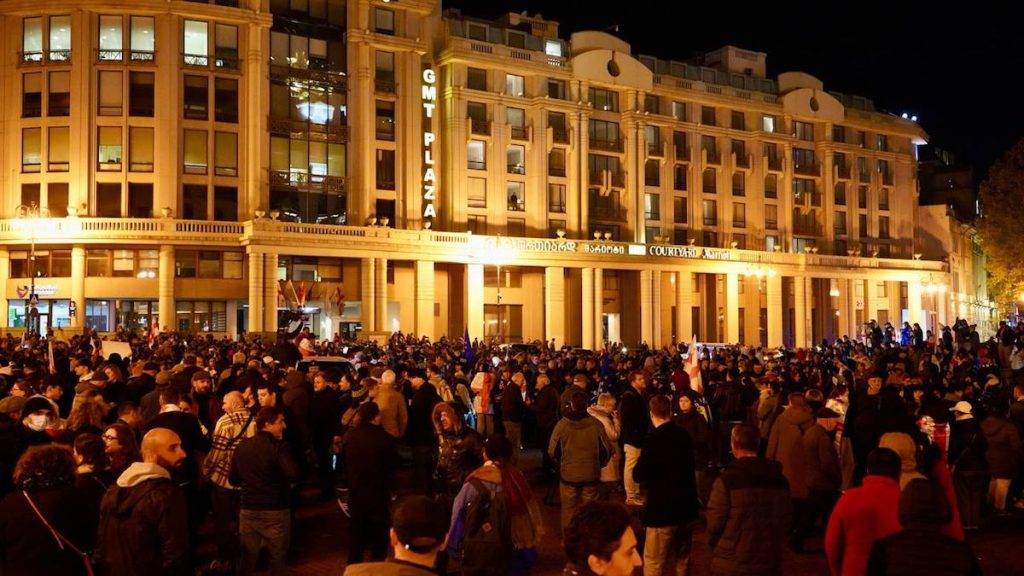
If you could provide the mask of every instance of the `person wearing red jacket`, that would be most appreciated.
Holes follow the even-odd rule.
[[[879,448],[872,451],[867,457],[867,473],[861,486],[847,491],[839,500],[829,520],[825,537],[826,553],[832,576],[865,576],[868,559],[873,543],[880,538],[899,532],[901,528],[898,515],[901,492],[899,480],[901,465],[900,457],[891,449]]]

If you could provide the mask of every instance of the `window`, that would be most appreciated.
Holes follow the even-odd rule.
[[[563,184],[548,184],[548,211],[554,213],[566,213],[566,186]]]
[[[732,194],[735,196],[745,196],[745,185],[746,177],[743,172],[735,172],[732,176]]]
[[[507,218],[507,228],[506,232],[508,236],[515,237],[526,237],[526,220],[522,218]]]
[[[525,168],[525,147],[521,145],[509,145],[507,149],[507,167],[508,173],[521,175],[526,173]]]
[[[215,27],[215,66],[219,68],[231,69],[234,70],[239,68],[238,33],[238,29],[236,26],[217,24]],[[311,42],[310,57],[314,55],[313,46]]]
[[[868,223],[866,214],[858,214],[858,233],[861,238],[865,238],[869,237],[870,233],[868,229]]]
[[[833,141],[839,143],[846,143],[846,127],[839,125],[833,125]]]
[[[155,33],[154,18],[145,16],[132,16],[130,21],[131,25],[131,29],[130,48],[131,52],[130,57],[132,61],[153,61],[155,54]]]
[[[200,66],[208,66],[209,62],[208,23],[201,21],[189,20],[185,20],[183,28],[183,45],[184,49],[183,58],[183,63],[187,65]]]
[[[673,186],[674,190],[685,191],[688,189],[687,183],[688,179],[688,166],[685,164],[675,164],[673,167]]]
[[[594,110],[614,112],[619,112],[618,92],[596,88],[590,88],[588,96]]]
[[[867,207],[868,185],[859,185],[858,188],[858,209],[866,209]]]
[[[487,234],[488,229],[487,224],[487,217],[480,215],[469,215],[467,218],[467,231],[476,234],[483,235]]]
[[[226,301],[198,301],[194,302],[186,301],[176,301],[175,329],[179,332],[225,332],[227,328],[227,322]]]
[[[735,166],[743,168],[750,168],[750,162],[746,150],[746,143],[742,140],[731,140],[731,152],[735,160]]]
[[[208,139],[207,132],[203,130],[192,130],[186,129],[184,132],[184,174],[206,174],[208,167]]]
[[[846,206],[846,182],[836,182],[834,186],[834,204],[838,206]]]
[[[234,79],[217,77],[215,80],[215,121],[219,122],[234,123],[238,123],[238,81]]]
[[[473,208],[486,208],[487,202],[487,180],[484,178],[478,178],[470,177],[468,180],[468,192],[467,197],[468,207]]]
[[[566,221],[558,219],[549,219],[548,232],[549,236],[553,237],[557,237],[560,230],[564,236],[567,231],[566,228]]]
[[[716,108],[707,106],[701,106],[701,124],[708,126],[716,126]]]
[[[775,133],[777,130],[777,118],[773,115],[762,115],[762,131],[768,133]]]
[[[70,72],[65,71],[49,72],[48,101],[48,110],[47,114],[50,116],[69,116],[71,100],[70,93]]]
[[[547,84],[547,96],[552,99],[565,100],[567,95],[566,84],[564,80],[552,79],[548,79]]]
[[[153,117],[154,113],[154,74],[147,72],[129,72],[129,116],[142,117]]]
[[[182,218],[194,220],[206,220],[208,216],[207,209],[207,195],[208,193],[206,185],[187,184],[183,185],[182,200]]]
[[[395,89],[394,84],[395,80],[394,59],[394,53],[380,51],[376,51],[375,56],[375,83],[377,92],[389,93],[393,93]]]
[[[122,72],[118,71],[108,71],[104,70],[99,72],[98,116],[119,116],[123,115],[123,79]]]
[[[715,137],[705,135],[701,137],[701,148],[705,153],[707,162],[713,164],[720,164],[721,160],[717,147],[717,141]]]
[[[678,228],[673,231],[673,243],[677,245],[685,245],[689,243],[688,236],[688,231],[684,228]]]
[[[118,183],[98,183],[96,190],[96,217],[121,217],[121,185]]]
[[[745,116],[743,112],[739,111],[731,111],[731,127],[733,130],[737,130],[746,131]]]
[[[778,198],[778,174],[768,174],[765,176],[764,191],[765,198]]]
[[[99,36],[99,47],[98,60],[103,61],[120,61],[124,60],[123,53],[122,16],[107,16],[101,15],[99,18],[98,32]]]
[[[27,206],[35,205],[36,206],[40,206],[40,184],[36,183],[23,183],[21,186],[21,204]]]
[[[48,128],[48,171],[53,172],[65,172],[69,170],[70,162],[70,128],[66,127],[52,127]]]
[[[395,150],[378,149],[376,153],[376,185],[377,189],[386,190],[395,190]]]
[[[887,135],[881,134],[877,134],[877,150],[885,152],[889,151],[888,143],[888,139]]]
[[[139,127],[133,126],[129,128],[129,171],[136,172],[152,172],[154,165],[154,154],[153,143],[154,129],[147,127]]]
[[[525,211],[525,183],[521,182],[507,182],[507,205],[509,211]]]
[[[549,56],[562,57],[563,55],[563,46],[560,40],[545,40],[545,54]]]
[[[673,131],[672,140],[674,151],[674,156],[677,160],[684,161],[688,161],[690,157],[688,142],[688,134],[685,132]]]
[[[476,140],[469,140],[467,151],[467,166],[469,169],[480,170],[486,170],[486,154],[485,152],[486,146],[484,141]]]
[[[778,206],[774,204],[767,204],[764,206],[765,222],[765,228],[771,230],[778,230]]]
[[[525,96],[525,81],[524,77],[510,74],[506,74],[506,95],[520,97]]]
[[[650,159],[645,162],[645,186],[657,187],[660,186],[660,160],[656,159]]]
[[[48,59],[52,62],[69,62],[71,57],[71,16],[51,16],[49,19],[49,48]]]
[[[681,121],[687,121],[687,108],[685,103],[676,101],[673,101],[671,105],[671,114],[674,119]]]
[[[569,142],[568,133],[566,125],[566,117],[564,113],[554,112],[548,112],[548,125],[552,130],[552,138],[555,143],[562,143],[566,144]]]
[[[647,153],[650,156],[663,156],[663,146],[660,135],[660,130],[658,126],[645,126],[645,137]]]
[[[589,123],[589,142],[591,147],[603,150],[616,151],[621,151],[621,142],[619,134],[619,127],[618,123],[591,119]]]
[[[566,177],[566,151],[562,148],[552,148],[548,155],[548,172],[549,176],[558,177]]]
[[[845,236],[847,233],[847,220],[845,211],[836,211],[834,214],[834,235],[839,236]]]
[[[717,226],[717,202],[714,200],[702,200],[702,218],[704,226]]]
[[[134,250],[116,249],[112,251],[113,255],[113,277],[131,277],[135,276],[135,254]]]
[[[238,193],[236,187],[222,186],[214,186],[214,220],[219,221],[226,221],[233,222],[238,220]]]
[[[814,141],[814,128],[813,124],[796,121],[793,122],[794,134],[799,140],[810,141]]]
[[[879,222],[878,239],[890,239],[889,220],[889,216],[879,216]]]
[[[746,224],[745,211],[745,203],[733,203],[733,226],[739,228],[745,228]]]
[[[381,34],[391,35],[395,35],[395,11],[377,7],[373,9],[374,31]]]
[[[644,97],[644,112],[651,114],[660,114],[660,101],[657,95],[650,94],[646,94]]]
[[[661,220],[660,209],[660,194],[650,193],[645,193],[644,198],[644,217],[648,220]]]
[[[682,196],[677,196],[673,198],[673,222],[677,224],[686,224],[688,221],[688,201],[686,197]]]
[[[214,174],[220,176],[238,176],[237,163],[238,134],[231,132],[215,132],[215,155]]]
[[[107,277],[111,276],[111,264],[110,260],[111,254],[111,250],[103,250],[91,249],[86,251],[86,275],[90,277]]]
[[[795,203],[805,205],[807,205],[807,199],[815,195],[815,181],[807,179],[793,178],[793,194]]]
[[[747,249],[746,234],[738,233],[733,234],[733,241],[736,249],[744,250]],[[743,308],[739,308],[739,321],[741,328],[743,325]],[[742,294],[743,286],[742,281],[739,286],[740,291]],[[739,340],[743,341],[743,336],[741,335]]]
[[[487,91],[487,72],[485,69],[473,68],[471,67],[467,69],[467,88],[476,90]]]
[[[870,182],[870,172],[868,166],[868,159],[864,157],[857,157],[858,178],[860,182]]]
[[[394,101],[376,100],[376,140],[394,141],[395,135],[395,105]]]
[[[879,201],[879,210],[886,211],[890,210],[889,197],[889,188],[881,188],[878,193]]]
[[[243,279],[244,254],[240,252],[225,252],[221,254],[223,258],[222,267],[222,277],[225,279]]]
[[[208,90],[209,76],[184,75],[184,118],[188,119],[203,120],[208,120]]]
[[[506,122],[510,125],[511,131],[511,138],[518,140],[527,140],[527,133],[525,114],[525,110],[517,108],[506,108]]]
[[[121,127],[117,126],[102,126],[98,128],[98,170],[105,171],[120,171],[122,167],[122,134]]]
[[[47,187],[47,203],[51,217],[67,217],[68,197],[68,191],[69,187],[68,183],[56,183],[50,182]]]
[[[133,218],[149,218],[153,217],[153,185],[149,183],[129,183],[128,188],[128,212],[127,216]]]
[[[808,149],[793,148],[792,154],[794,169],[798,174],[816,175],[818,172],[814,150]]]
[[[702,189],[703,193],[710,194],[716,193],[717,183],[717,176],[715,168],[707,168],[703,171],[702,178]]]
[[[42,73],[27,73],[22,76],[22,118],[42,117]]]
[[[23,18],[22,62],[41,62],[43,59],[43,25],[42,18]]]

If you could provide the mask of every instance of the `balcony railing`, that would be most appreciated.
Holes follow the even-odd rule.
[[[552,130],[552,138],[554,143],[567,144],[569,143],[569,138],[568,131],[564,129],[554,128]]]
[[[627,217],[627,213],[626,210],[618,206],[590,206],[590,212],[591,218],[602,220],[622,221],[626,221]]]
[[[782,157],[778,156],[767,156],[767,166],[769,170],[773,171],[782,172]]]
[[[511,174],[526,175],[525,165],[521,163],[513,163],[507,165],[507,172]]]
[[[470,118],[471,132],[478,135],[491,135],[491,125],[489,121],[482,119]]]
[[[795,220],[793,223],[793,232],[795,235],[808,236],[823,236],[823,223],[816,221],[805,221]]]
[[[894,180],[894,176],[892,172],[883,172],[881,174],[882,184],[889,186],[893,185]]]
[[[270,63],[270,74],[271,80],[276,80],[285,82],[289,82],[293,80],[306,81],[344,90],[347,85],[347,77],[343,72],[339,71],[325,70],[314,68],[306,68],[294,67]]]
[[[734,152],[733,155],[735,160],[734,162],[736,167],[746,169],[750,168],[750,158],[745,152],[743,153]]]
[[[330,193],[340,193],[345,191],[345,176],[333,176],[319,175],[306,172],[291,170],[270,170],[269,177],[271,187],[286,187],[304,190],[319,190]]]
[[[62,64],[69,64],[72,57],[72,50],[50,50],[48,51],[35,51],[19,52],[19,62],[23,65],[28,65],[43,64],[44,62]]]
[[[719,150],[703,149],[705,153],[706,157],[706,163],[710,165],[721,165],[721,153]]]
[[[814,161],[799,162],[794,159],[794,171],[796,174],[810,176],[816,176],[820,175],[820,164]]]
[[[548,171],[549,176],[556,177],[566,177],[566,170],[564,166],[549,166]]]
[[[852,169],[849,163],[843,164],[837,164],[837,175],[839,179],[851,179]]]
[[[528,140],[528,128],[525,126],[521,126],[513,125],[510,126],[511,138],[517,140]]]
[[[589,145],[591,149],[615,152],[623,152],[623,141],[620,139],[595,139],[593,138],[589,140]]]
[[[467,168],[474,170],[486,170],[486,162],[481,161],[467,160]]]
[[[513,196],[508,197],[508,201],[507,210],[517,212],[525,211],[525,198],[519,198],[513,195]]]
[[[689,147],[685,146],[673,145],[674,155],[674,160],[678,162],[689,162],[691,155],[691,151]]]
[[[346,143],[349,139],[349,127],[335,124],[318,124],[304,121],[282,118],[268,117],[268,126],[272,135],[286,136],[297,133],[308,134],[315,134],[332,143]]]
[[[659,141],[657,142],[647,142],[646,146],[647,150],[647,155],[653,157],[664,157],[664,143]]]
[[[396,84],[394,80],[386,79],[375,79],[374,84],[376,93],[391,94],[396,94]]]

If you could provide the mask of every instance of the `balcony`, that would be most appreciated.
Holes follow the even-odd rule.
[[[270,187],[285,187],[300,190],[312,190],[327,193],[343,193],[345,190],[346,178],[342,176],[330,176],[313,174],[306,172],[291,170],[269,170]]]
[[[470,118],[471,134],[490,136],[491,134],[491,126],[490,122],[484,119]]]
[[[396,94],[397,87],[395,82],[393,79],[377,78],[374,82],[375,92],[381,94]]]
[[[705,164],[710,165],[721,165],[722,161],[721,156],[721,152],[716,149],[706,149],[706,148],[702,150],[705,156]]]
[[[734,165],[738,168],[745,169],[749,169],[751,165],[750,158],[746,153],[741,153],[733,152]]]
[[[674,160],[677,162],[690,162],[691,156],[691,149],[687,146],[673,145],[674,155]]]
[[[793,234],[801,236],[810,236],[819,237],[823,235],[823,227],[822,223],[815,220],[812,221],[806,220],[795,219],[793,223]]]
[[[270,63],[270,79],[288,83],[295,80],[304,81],[331,87],[341,90],[345,90],[347,86],[347,79],[345,73],[340,71],[333,71],[314,68],[300,68]]]
[[[511,174],[524,175],[526,174],[525,165],[520,163],[507,164],[507,173]]]
[[[529,132],[528,127],[524,126],[511,125],[510,128],[511,138],[514,140],[522,140],[524,141],[529,139]]]
[[[473,160],[467,160],[467,168],[474,170],[486,170],[486,162]]]
[[[627,218],[627,213],[625,209],[619,206],[604,206],[596,205],[590,207],[590,215],[592,219],[626,222]]]
[[[782,172],[783,169],[782,166],[783,165],[782,158],[778,156],[767,156],[767,168],[771,171]]]
[[[566,177],[566,170],[564,166],[549,166],[548,171],[548,175],[552,177]]]
[[[809,161],[799,162],[794,159],[793,169],[795,174],[809,176],[820,176],[820,164],[814,161]]]
[[[558,68],[568,68],[570,64],[568,58],[550,55],[542,51],[527,50],[514,48],[501,44],[489,43],[456,36],[451,36],[447,39],[450,47],[456,50],[466,50],[489,56],[495,56],[504,61],[511,59],[543,66],[548,66]]]
[[[19,52],[19,63],[22,65],[36,65],[45,63],[62,64],[70,64],[72,54],[72,50],[50,50],[46,52],[40,51]]]
[[[589,142],[590,149],[614,152],[623,152],[623,141],[620,139],[614,139],[610,140],[606,139],[597,139],[591,138]]]
[[[888,186],[892,186],[894,182],[894,176],[892,172],[882,172],[881,175],[882,184]]]
[[[317,124],[309,122],[282,118],[268,117],[268,127],[272,135],[283,136],[289,136],[297,134],[304,134],[315,135],[332,143],[346,143],[349,139],[349,127],[335,124]]]
[[[664,157],[664,143],[659,141],[657,142],[647,142],[646,146],[647,152],[647,156],[652,157]]]
[[[569,135],[567,130],[563,128],[552,128],[552,139],[554,143],[565,144],[569,144]]]
[[[507,210],[514,212],[520,212],[525,211],[525,198],[519,198],[514,195],[508,197]]]
[[[593,187],[600,187],[605,189],[612,188],[625,188],[625,174],[622,172],[611,172],[607,170],[591,171],[589,177],[589,185]]]
[[[836,164],[836,170],[837,170],[836,174],[839,179],[843,179],[847,180],[851,179],[852,169],[849,163],[845,163],[843,164]]]

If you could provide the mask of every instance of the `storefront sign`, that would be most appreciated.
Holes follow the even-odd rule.
[[[602,245],[586,244],[584,247],[583,252],[588,254],[626,255],[626,249],[620,245],[600,244]]]
[[[733,260],[735,256],[732,250],[726,249],[709,248],[688,246],[658,245],[648,245],[648,255],[655,256],[694,259],[719,260]]]
[[[485,244],[485,249],[492,249],[496,247],[503,250],[526,251],[555,252],[562,253],[573,253],[577,252],[577,242],[569,240],[557,240],[522,238],[500,238],[500,242],[495,242],[493,239]]]
[[[436,139],[435,133],[432,131],[433,115],[437,99],[436,75],[434,70],[428,68],[423,71],[422,79],[423,83],[421,91],[425,116],[424,123],[423,146],[424,162],[423,187],[424,219],[433,218],[437,216],[435,206],[437,185],[433,157],[433,150],[432,146]]]
[[[34,287],[36,296],[53,296],[57,294],[58,290],[58,286],[55,284],[38,284]],[[25,298],[30,296],[31,290],[29,285],[16,287],[16,292],[19,298]]]

